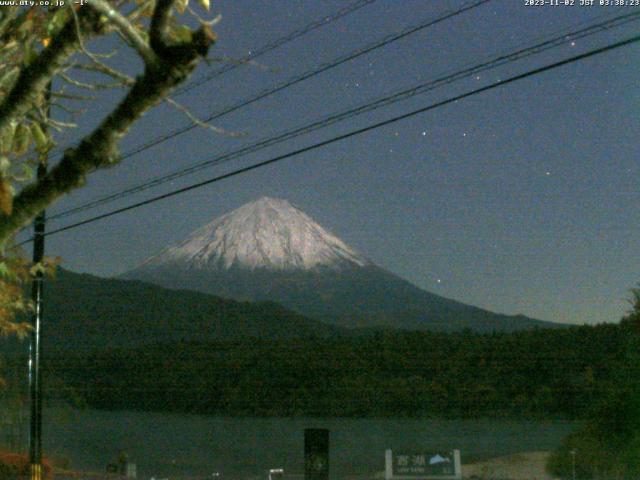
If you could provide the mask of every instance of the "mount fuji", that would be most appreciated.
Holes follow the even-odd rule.
[[[495,313],[439,296],[421,289],[394,274],[379,267],[285,200],[264,197],[222,216],[196,230],[183,241],[164,250],[123,275],[124,279],[139,280],[174,289],[188,289],[239,300],[261,301],[268,300],[277,302],[306,316],[328,323],[350,327],[453,331],[469,328],[481,332],[517,330],[560,325],[529,318],[521,315],[511,316]]]
[[[195,231],[184,241],[177,246],[168,248],[143,263],[136,271],[167,267],[196,271],[226,271],[236,268],[253,271],[263,269],[271,271],[282,271],[311,270],[325,268],[336,270],[351,267],[363,267],[370,262],[315,222],[308,216],[285,200],[264,197],[259,200],[245,205],[217,219]]]

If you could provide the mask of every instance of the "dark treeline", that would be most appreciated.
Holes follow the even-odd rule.
[[[71,391],[93,408],[156,410],[227,415],[286,416],[413,416],[458,417],[498,416],[583,418],[607,392],[617,388],[620,376],[614,373],[624,367],[627,330],[622,326],[610,324],[501,334],[386,332],[357,337],[315,338],[288,340],[259,340],[153,345],[142,348],[101,350],[88,354],[51,355],[48,359],[51,395]]]

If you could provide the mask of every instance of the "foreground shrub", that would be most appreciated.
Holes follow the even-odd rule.
[[[7,480],[28,479],[30,475],[30,467],[27,455],[10,452],[0,452],[0,480]],[[52,480],[53,474],[51,464],[48,459],[43,459],[44,477],[45,480]]]

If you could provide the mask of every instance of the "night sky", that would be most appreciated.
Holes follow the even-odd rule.
[[[629,289],[640,283],[640,189],[640,141],[640,45],[635,44],[499,88],[288,160],[76,229],[48,237],[46,253],[62,257],[65,268],[105,276],[120,274],[213,218],[264,195],[285,198],[376,263],[427,290],[494,311],[561,322],[593,323],[618,321],[628,308]],[[525,6],[525,0],[495,0],[365,55],[215,121],[213,125],[245,135],[231,138],[197,128],[90,177],[86,187],[52,207],[50,215],[186,166],[232,151],[246,144],[511,51],[639,7],[560,6]],[[459,6],[465,2],[442,0],[379,0],[255,60],[258,65],[243,65],[176,98],[202,117],[331,60]],[[52,229],[281,154],[564,58],[638,34],[640,22],[634,22],[501,67],[332,126],[91,211],[49,223]],[[210,56],[238,58],[350,3],[346,1],[225,0],[212,2],[212,11],[223,16],[215,29],[220,39]],[[163,105],[146,116],[122,144],[122,152],[190,122],[180,112]],[[121,92],[107,93],[82,120],[81,133],[97,122]],[[141,65],[124,46],[114,62],[133,74]],[[197,69],[194,78],[202,77],[222,64]],[[64,146],[77,132],[60,141]],[[111,45],[94,44],[96,51]]]

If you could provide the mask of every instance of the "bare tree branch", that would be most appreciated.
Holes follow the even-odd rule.
[[[6,44],[9,37],[27,18],[30,14],[30,11],[37,7],[30,7],[29,9],[25,9],[20,12],[21,8],[14,6],[3,10],[4,15],[0,23],[0,44]]]
[[[67,122],[63,122],[58,120],[48,119],[45,123],[60,132],[64,130],[65,129],[72,128],[76,128],[79,126],[75,123]]]
[[[154,0],[146,0],[145,2],[141,3],[135,8],[127,14],[127,19],[132,23],[139,19],[140,17],[144,15],[146,11],[152,7]]]
[[[188,5],[187,6],[187,11],[196,19],[197,19],[200,24],[204,25],[213,26],[217,24],[221,21],[222,17],[221,13],[209,20],[205,19],[201,16],[194,10]]]
[[[141,37],[133,25],[121,14],[115,9],[105,0],[92,0],[89,4],[92,8],[105,15],[117,28],[124,37],[136,50],[147,64],[152,64],[157,61],[157,57],[155,53],[149,46],[145,40]]]
[[[172,0],[158,0],[152,21],[150,36],[156,40],[154,49],[160,60],[154,64],[147,64],[143,75],[139,76],[125,97],[94,131],[84,138],[76,148],[66,150],[61,161],[42,178],[27,186],[14,198],[12,212],[8,215],[0,215],[0,245],[4,244],[11,235],[34,218],[37,214],[58,198],[83,184],[87,175],[97,169],[111,166],[119,161],[117,147],[119,141],[145,112],[165,98],[175,86],[184,81],[197,65],[198,61],[206,56],[214,38],[210,31],[204,26],[192,34],[191,41],[174,45],[165,44],[166,25]],[[48,67],[46,72],[54,72],[66,58],[57,58],[48,62],[40,61],[46,66],[53,62],[56,68]],[[63,43],[78,42],[72,24],[65,27],[66,35],[73,39]],[[59,44],[63,40],[56,38]]]
[[[51,96],[57,98],[68,99],[66,100],[83,101],[96,100],[95,96],[72,94],[65,93],[65,92],[61,90],[57,91],[51,93]]]
[[[4,34],[4,31],[17,15],[18,13],[18,9],[14,7],[15,8],[10,8],[2,10],[2,17],[0,20],[0,35]]]
[[[133,84],[134,80],[127,75],[101,62],[89,64],[79,63],[72,65],[72,68],[77,69],[96,72],[104,74],[109,76],[124,83]]]
[[[29,66],[22,69],[11,91],[0,104],[0,130],[4,129],[12,119],[23,116],[32,105],[32,99],[43,92],[46,86],[54,75],[60,70],[68,59],[78,48],[78,38],[74,19],[68,21],[59,33],[55,35],[48,47],[43,50]],[[82,9],[81,16],[81,22],[86,25],[86,30],[96,32],[100,29],[96,16],[85,14],[91,9]]]
[[[72,109],[65,105],[58,102],[51,102],[51,107],[53,108],[57,108],[70,115],[75,116],[80,115],[86,112],[86,109]]]
[[[121,88],[132,85],[135,81],[132,79],[125,81],[120,81],[109,83],[90,83],[82,82],[73,78],[68,75],[64,74],[59,74],[59,77],[69,84],[77,87],[82,89],[94,91],[117,88]]]
[[[167,46],[166,41],[171,8],[175,0],[156,0],[156,6],[151,21],[149,35],[151,48],[153,49],[155,53],[164,58],[164,53]]]
[[[210,130],[218,134],[226,135],[232,137],[241,137],[246,135],[239,132],[234,132],[214,126],[203,121],[196,117],[188,108],[169,97],[165,97],[165,102],[172,106],[183,113],[184,115],[196,125],[202,128]]]
[[[78,41],[80,50],[94,63],[98,65],[104,65],[102,61],[98,58],[110,58],[115,52],[108,54],[99,54],[91,52],[86,48],[80,26],[80,22],[78,14],[73,6],[69,3],[68,7],[72,14],[75,24]]]

